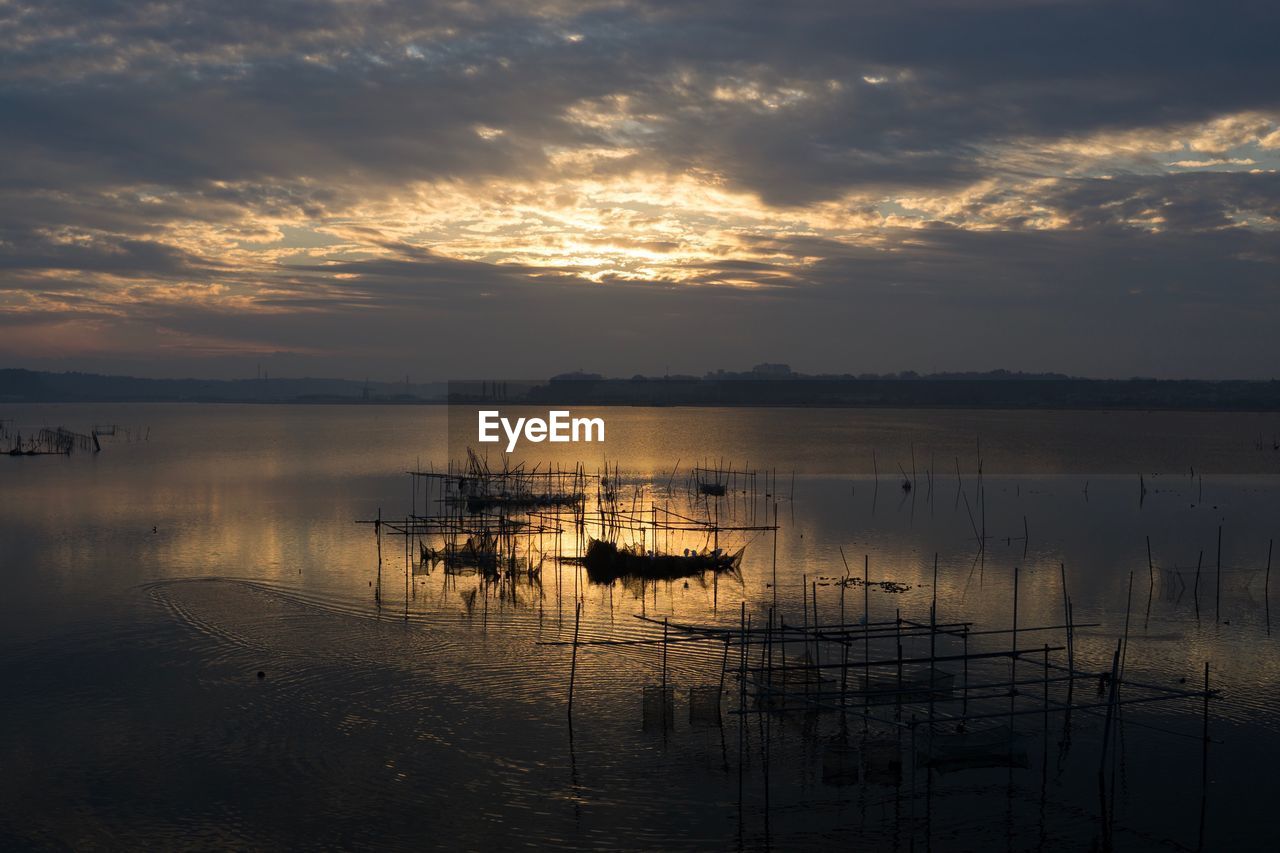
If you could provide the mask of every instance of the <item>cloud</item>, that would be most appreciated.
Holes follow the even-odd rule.
[[[1080,371],[1100,349],[1055,323],[1088,305],[1117,330],[1101,344],[1147,365],[1117,363],[1108,372],[1240,371],[1276,352],[1270,333],[1240,323],[1204,365],[1156,339],[1136,354],[1124,329],[1156,315],[1181,318],[1199,339],[1225,339],[1209,321],[1272,308],[1280,141],[1279,57],[1269,41],[1278,16],[1268,3],[1228,3],[1206,27],[1199,5],[910,0],[896,4],[417,2],[94,2],[0,3],[0,31],[8,45],[0,64],[0,305],[9,333],[0,350],[8,359],[73,357],[72,330],[82,328],[96,358],[145,359],[151,351],[228,361],[234,352],[286,352],[330,369],[397,373],[406,359],[448,376],[454,355],[421,356],[421,334],[470,341],[459,329],[487,328],[494,367],[536,351],[549,370],[596,361],[573,353],[575,341],[625,372],[656,349],[679,354],[697,369],[755,356],[733,329],[813,359],[810,369],[917,367],[839,340],[841,322],[872,315],[887,327],[931,323],[940,367],[1025,366],[1026,353],[946,325],[941,305],[979,325],[1037,321],[1040,345],[1066,362],[1038,366]],[[805,325],[835,337],[825,346]]]
[[[1187,169],[1199,169],[1223,166],[1256,166],[1256,161],[1251,158],[1213,158],[1202,160],[1180,160],[1169,163],[1171,167]]]

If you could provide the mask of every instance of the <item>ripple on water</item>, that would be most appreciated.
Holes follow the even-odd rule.
[[[576,706],[593,731],[581,733],[570,754],[564,723],[569,648],[537,644],[564,635],[564,627],[526,613],[491,619],[486,629],[475,619],[410,620],[368,612],[255,582],[203,580],[152,585],[146,592],[189,634],[191,654],[201,661],[213,688],[240,685],[237,720],[211,733],[205,759],[224,755],[259,756],[264,771],[303,787],[341,787],[349,793],[339,813],[380,814],[386,809],[387,785],[396,786],[396,809],[415,808],[447,821],[459,801],[475,805],[479,824],[515,820],[520,813],[540,827],[538,841],[583,844],[583,828],[574,829],[574,811],[610,812],[610,827],[586,832],[596,846],[660,845],[680,839],[679,821],[654,822],[635,810],[637,787],[649,803],[664,803],[667,812],[686,813],[691,826],[700,819],[687,780],[674,787],[662,780],[672,764],[707,752],[703,743],[661,751],[639,731],[640,687],[647,672],[656,680],[661,664],[661,647],[641,645],[601,651],[580,649]],[[669,677],[676,680],[719,678],[720,653],[669,654]],[[652,640],[653,627],[627,617],[622,636]],[[721,780],[723,763],[718,759],[703,771]],[[457,826],[458,838],[476,837],[477,827]],[[260,669],[268,677],[246,688],[244,682]]]
[[[719,642],[689,642],[673,627],[666,676],[677,688],[677,730],[668,737],[641,730],[641,688],[662,674],[661,626],[624,615],[589,612],[580,625],[581,640],[631,640],[632,646],[582,646],[578,653],[574,736],[570,740],[564,718],[570,648],[552,643],[572,637],[572,616],[512,609],[467,618],[379,613],[361,605],[244,579],[200,579],[152,584],[142,590],[149,616],[92,638],[69,635],[40,653],[62,680],[30,674],[45,694],[22,723],[29,741],[44,749],[2,752],[12,772],[3,800],[23,803],[34,832],[86,846],[422,846],[424,839],[448,839],[452,847],[483,849],[519,841],[544,846],[619,848],[724,847],[737,841],[738,717],[726,712],[724,728],[692,729],[683,718],[684,687],[718,682],[725,651]],[[821,745],[806,721],[795,718],[771,724],[772,840],[817,847],[855,838],[872,847],[895,843],[892,790],[851,794],[820,783]],[[984,819],[984,777],[936,778],[934,836],[941,846],[1003,843]],[[1153,623],[1145,636],[1133,636],[1134,671],[1163,676],[1192,666],[1166,629]],[[746,730],[747,847],[761,846],[762,717],[749,717]],[[1031,774],[989,791],[1006,793],[1016,814],[1000,825],[1027,847],[1043,829]],[[1057,838],[1081,821],[1061,788],[1050,812]],[[67,824],[41,793],[53,790],[85,815],[80,828]],[[1091,775],[1097,766],[1088,742],[1095,724],[1082,714],[1075,736]],[[1194,728],[1184,716],[1155,714],[1143,718],[1174,730]],[[12,778],[46,779],[19,792]],[[1188,741],[1176,747],[1195,759],[1199,746]],[[77,660],[76,678],[68,678],[64,658]],[[1226,669],[1224,683],[1241,676]],[[1131,727],[1130,740],[1147,736]]]

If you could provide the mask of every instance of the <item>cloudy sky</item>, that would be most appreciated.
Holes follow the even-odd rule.
[[[321,375],[382,378],[537,375],[578,368],[622,375],[744,367],[769,359],[811,372],[1011,368],[1103,376],[1277,377],[1280,363],[1280,14],[1273,2],[919,0],[798,2],[515,2],[172,0],[0,1],[0,365],[167,376]]]

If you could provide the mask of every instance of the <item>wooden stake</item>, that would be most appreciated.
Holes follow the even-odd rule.
[[[1217,563],[1216,574],[1215,597],[1215,620],[1220,622],[1220,598],[1221,576],[1221,553],[1222,527],[1220,524],[1218,528],[1217,549]]]
[[[575,621],[571,659],[571,669],[569,687],[567,714],[570,725],[572,725],[572,715],[574,688],[576,675],[576,662],[578,643],[580,620],[582,605],[581,601],[577,601],[575,609]]]

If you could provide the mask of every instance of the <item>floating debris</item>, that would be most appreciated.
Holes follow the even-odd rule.
[[[870,588],[877,589],[889,593],[900,594],[912,589],[913,585],[906,583],[888,580],[878,581],[867,581],[860,577],[852,576],[825,577],[821,576],[816,580],[819,586],[842,586],[846,588],[859,587],[865,585]]]

